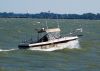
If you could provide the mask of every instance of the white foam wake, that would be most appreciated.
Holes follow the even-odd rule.
[[[18,50],[16,49],[0,49],[0,52],[9,51]]]

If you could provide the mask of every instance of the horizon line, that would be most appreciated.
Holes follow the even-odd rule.
[[[37,13],[25,12],[21,13],[23,12],[13,12],[9,11],[11,12],[7,12],[3,11],[5,12],[0,12],[1,13],[8,13],[21,14],[37,14],[44,13],[48,13],[61,14],[80,14],[80,15],[83,14],[89,13],[98,14],[98,12],[96,13],[91,12],[87,12],[81,13],[82,14],[78,13],[66,13],[68,12],[64,13],[59,13],[53,12],[49,11],[51,12],[45,11],[37,12]],[[100,14],[100,13],[99,12],[99,14]]]

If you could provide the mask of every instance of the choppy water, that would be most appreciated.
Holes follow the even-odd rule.
[[[80,34],[83,34],[79,41],[80,41],[80,49],[66,49],[57,51],[49,52],[38,51],[26,50],[19,50],[17,47],[17,46],[20,42],[20,41],[25,39],[29,39],[29,37],[35,36],[38,34],[32,34],[37,32],[33,29],[44,27],[45,27],[45,20],[37,19],[39,20],[29,19],[0,19],[0,71],[100,71],[100,20],[59,20],[60,26],[60,27],[63,31],[60,33],[63,35],[65,35],[66,32],[68,36],[70,32],[74,32],[75,30],[76,29],[81,27],[83,28],[83,32]],[[51,27],[55,27],[58,25],[54,24],[57,21],[55,20],[48,20],[48,26]],[[35,37],[34,40],[36,39]],[[38,23],[39,22],[41,23]]]

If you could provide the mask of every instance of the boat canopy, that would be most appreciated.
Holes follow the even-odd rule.
[[[58,32],[62,31],[58,28],[55,28],[51,29],[46,29],[46,31],[47,33],[52,32]]]

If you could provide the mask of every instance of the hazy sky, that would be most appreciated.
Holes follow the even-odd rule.
[[[26,12],[33,13],[38,13],[42,11],[45,12],[50,10],[51,12],[58,13],[76,13],[80,14],[89,12],[96,13],[100,13],[100,0],[0,0],[0,12],[8,12],[23,13],[28,13]]]

